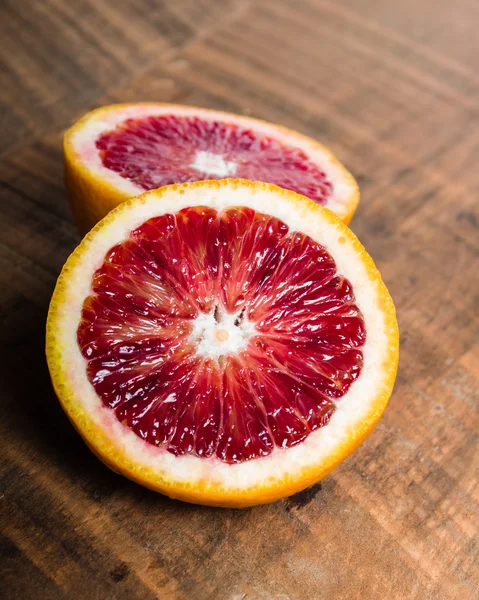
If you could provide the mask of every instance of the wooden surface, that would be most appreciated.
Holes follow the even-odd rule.
[[[2,329],[1,418],[2,597],[9,599],[160,599],[294,600],[472,599],[478,597],[478,504],[479,246],[479,5],[476,0],[284,0],[66,1],[4,0],[0,5],[0,133],[0,288]],[[396,389],[383,420],[363,446],[320,485],[274,505],[241,511],[196,507],[174,502],[141,488],[109,471],[87,450],[61,411],[50,386],[43,350],[45,314],[57,274],[78,239],[63,195],[61,131],[84,112],[105,102],[159,100],[227,109],[264,118],[301,130],[329,145],[353,172],[361,185],[362,202],[351,226],[375,259],[397,304],[402,337],[402,353]]]

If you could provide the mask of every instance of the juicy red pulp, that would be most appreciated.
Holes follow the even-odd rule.
[[[361,372],[366,329],[349,282],[337,274],[335,262],[324,247],[301,233],[293,232],[279,219],[244,208],[230,208],[220,213],[202,206],[150,219],[130,234],[129,238],[111,249],[93,278],[91,295],[85,300],[77,340],[87,363],[88,378],[105,406],[114,410],[118,419],[145,441],[175,454],[192,454],[202,457],[214,456],[231,463],[268,455],[276,447],[285,448],[295,445],[329,421],[336,404]],[[256,325],[254,333],[239,351],[217,358],[199,354],[192,332],[195,319],[199,314],[224,312],[238,314],[237,325],[246,319]]]
[[[219,179],[227,176],[271,183],[307,196],[318,203],[325,204],[333,189],[332,183],[328,180],[325,173],[301,149],[281,143],[277,140],[232,123],[206,120],[198,117],[167,115],[146,117],[139,119],[128,119],[118,125],[114,130],[101,134],[96,143],[104,166],[147,190],[170,184],[208,179]],[[197,163],[198,156],[217,156],[224,168],[221,174],[208,167],[208,160]]]

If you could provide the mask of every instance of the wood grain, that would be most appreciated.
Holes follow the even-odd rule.
[[[3,354],[1,384],[2,487],[1,491],[3,591],[6,598],[128,598],[260,600],[363,599],[471,599],[479,597],[478,451],[479,351],[479,168],[479,8],[475,1],[305,0],[130,2],[48,0],[44,3],[5,1],[0,8],[0,37],[2,48],[0,195],[1,199],[0,282]],[[376,431],[351,458],[317,486],[274,505],[239,511],[187,506],[156,495],[112,474],[89,453],[64,417],[51,389],[43,353],[44,323],[53,285],[63,262],[78,240],[65,200],[62,179],[61,137],[63,129],[83,112],[101,103],[136,100],[172,101],[226,109],[265,118],[300,130],[328,144],[358,177],[363,199],[351,226],[375,259],[397,304],[402,337],[401,365],[392,402]]]
[[[22,144],[41,131],[68,124],[75,111],[83,111],[109,89],[129,81],[151,65],[165,61],[196,35],[204,34],[210,27],[240,10],[244,1],[178,0],[174,2],[142,0],[127,2],[80,0],[69,2],[62,0],[48,0],[42,3],[31,0],[4,0],[1,5],[0,38],[3,50],[1,61],[0,98],[2,134],[0,152],[17,144]]]

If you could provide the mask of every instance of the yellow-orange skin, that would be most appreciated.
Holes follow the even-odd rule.
[[[379,420],[388,403],[395,381],[399,356],[399,333],[393,301],[374,263],[354,234],[336,215],[305,197],[286,190],[280,190],[294,203],[306,203],[310,211],[323,211],[323,216],[337,229],[339,233],[350,241],[365,265],[371,282],[376,286],[389,340],[387,355],[382,358],[386,375],[383,385],[372,399],[368,416],[359,423],[352,426],[346,441],[324,460],[295,474],[294,479],[277,480],[237,491],[213,486],[206,480],[201,488],[159,476],[154,470],[134,463],[117,448],[113,446],[103,430],[94,423],[77,402],[75,392],[63,369],[61,348],[56,337],[60,308],[65,301],[65,287],[72,269],[82,263],[82,258],[93,237],[102,235],[102,230],[109,222],[122,217],[122,212],[137,204],[141,204],[148,192],[121,204],[96,225],[69,257],[58,279],[50,305],[46,331],[46,356],[54,389],[65,412],[90,449],[112,470],[144,486],[173,498],[187,502],[214,506],[240,508],[270,503],[298,492],[322,479],[358,447],[371,432]],[[279,191],[278,187],[270,184],[227,179],[216,181],[207,181],[167,186],[156,191],[159,199],[165,190],[176,190],[181,194],[186,187],[207,185],[217,190],[223,186],[236,185],[270,188]]]
[[[75,148],[73,141],[75,133],[81,130],[94,117],[116,111],[132,105],[126,104],[115,104],[96,109],[86,114],[65,133],[64,146],[65,184],[73,215],[80,233],[84,235],[111,210],[131,196],[115,186],[96,172],[85,165]],[[345,181],[350,184],[351,192],[347,200],[347,210],[342,220],[347,224],[351,221],[360,199],[359,189],[354,178],[327,147],[308,137],[282,126],[274,125],[277,130],[307,141],[310,145],[319,149],[339,168]],[[181,108],[193,108],[173,104],[159,103],[135,103],[145,107],[168,106],[174,111]],[[239,115],[215,110],[215,114],[223,115],[226,120],[234,120]],[[265,121],[248,117],[250,121],[265,125]]]

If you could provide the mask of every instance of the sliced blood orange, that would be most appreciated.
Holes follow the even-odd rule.
[[[75,124],[66,134],[64,143],[66,184],[74,215],[81,231],[86,232],[120,202],[145,191],[170,184],[233,177],[272,183],[304,195],[335,212],[346,224],[351,220],[359,200],[358,188],[354,179],[328,149],[309,138],[285,128],[247,117],[211,110],[166,104],[127,104],[108,106],[92,111]]]
[[[91,449],[111,468],[148,487],[185,501],[224,506],[245,506],[273,501],[302,489],[326,475],[368,435],[380,417],[392,392],[398,360],[398,333],[394,305],[372,261],[351,231],[331,212],[304,197],[272,185],[241,180],[223,180],[174,185],[147,192],[118,206],[87,235],[67,262],[59,278],[50,307],[47,328],[47,357],[54,387],[64,409]]]

